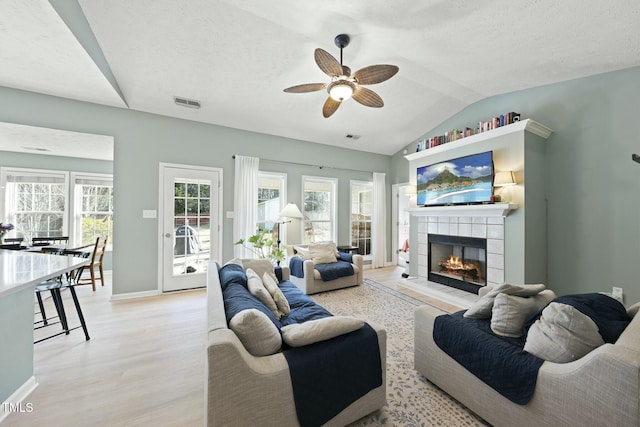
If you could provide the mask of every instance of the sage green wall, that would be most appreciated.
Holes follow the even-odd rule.
[[[298,166],[280,163],[263,162],[260,169],[288,173],[288,201],[301,205],[301,175],[338,177],[339,181],[338,220],[338,243],[346,243],[349,235],[349,180],[372,180],[371,174],[351,171],[358,170],[390,173],[390,157],[376,154],[311,143],[123,109],[76,101],[1,87],[0,121],[114,136],[114,195],[115,201],[113,271],[113,294],[120,294],[156,290],[158,286],[158,228],[156,220],[142,219],[142,209],[158,209],[159,162],[217,167],[223,169],[223,212],[233,211],[234,154],[340,168],[336,169]],[[233,257],[232,220],[223,216],[223,260]],[[391,196],[389,178],[387,184],[387,198]]]
[[[628,69],[510,93],[486,99],[471,105],[430,131],[425,130],[425,135],[436,135],[452,128],[470,126],[480,120],[487,120],[493,116],[508,111],[520,112],[523,118],[531,118],[549,127],[554,131],[546,143],[544,169],[547,206],[547,244],[548,286],[560,294],[603,291],[611,292],[612,285],[623,287],[626,303],[640,302],[640,285],[636,266],[640,263],[640,164],[631,161],[631,153],[640,153],[637,121],[640,114],[640,67]],[[400,151],[392,157],[392,183],[409,181],[409,163]],[[410,152],[415,152],[415,141],[405,148]]]
[[[109,161],[90,159],[86,159],[58,156],[0,151],[0,167],[11,167],[56,170],[72,172],[79,172],[109,174],[113,174],[113,162]],[[103,265],[105,270],[112,270],[112,252],[110,251],[105,254]],[[4,200],[0,200],[0,212],[4,212]]]
[[[33,335],[33,327],[34,315],[31,309],[34,305],[34,293],[32,289],[28,288],[0,297],[0,314],[3,318],[0,322],[0,404],[4,402],[33,376],[33,356],[34,352]]]

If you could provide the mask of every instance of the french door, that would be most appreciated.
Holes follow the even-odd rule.
[[[221,252],[221,191],[222,169],[180,165],[160,164],[161,186],[161,214],[159,220],[160,227],[161,291],[166,292],[204,287],[206,283],[206,273],[209,260],[219,260]]]

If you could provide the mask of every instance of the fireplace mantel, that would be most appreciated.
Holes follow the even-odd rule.
[[[407,210],[412,216],[440,216],[445,217],[458,216],[481,217],[505,217],[513,210],[518,208],[518,204],[504,203],[496,203],[492,204],[466,205],[412,208]]]

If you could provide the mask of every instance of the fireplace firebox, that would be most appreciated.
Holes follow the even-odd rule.
[[[480,288],[486,285],[486,239],[434,234],[428,234],[428,280],[469,292],[477,294]]]

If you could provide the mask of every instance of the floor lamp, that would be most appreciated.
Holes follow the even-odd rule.
[[[289,223],[293,221],[291,219],[296,218],[300,219],[304,217],[296,204],[292,203],[288,203],[283,210],[279,213],[279,219],[276,224],[278,228],[277,249],[280,250],[281,238],[281,224]],[[277,265],[279,265],[281,261],[277,260]]]

